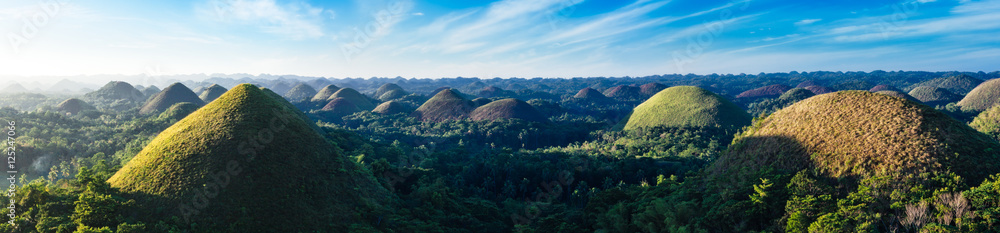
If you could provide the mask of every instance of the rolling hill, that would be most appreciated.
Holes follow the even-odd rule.
[[[933,79],[918,83],[910,86],[911,91],[916,88],[922,86],[942,88],[959,95],[965,95],[984,81],[964,74],[962,75],[952,76]]]
[[[296,102],[310,99],[317,94],[317,91],[312,87],[304,83],[300,83],[284,93],[283,97],[289,100],[289,101]]]
[[[475,106],[473,102],[462,97],[459,93],[452,89],[446,89],[439,92],[414,111],[411,116],[418,118],[422,121],[437,122],[448,120],[455,120],[468,118],[469,114],[474,110]]]
[[[776,84],[745,91],[736,96],[736,98],[746,98],[750,99],[757,98],[766,98],[777,97],[793,88],[786,85],[780,84]]]
[[[548,122],[547,118],[531,105],[518,99],[509,98],[491,102],[477,108],[471,112],[470,117],[472,120],[479,121],[490,121],[500,119],[519,119],[527,121],[542,122]]]
[[[393,83],[385,83],[377,89],[374,96],[376,97],[380,97],[386,93],[393,91],[402,91],[405,93],[404,89],[398,85]]]
[[[406,105],[402,104],[397,101],[387,101],[377,106],[372,112],[385,115],[388,115],[404,113],[408,113],[412,112],[412,108],[407,107]]]
[[[327,85],[319,91],[312,97],[311,101],[314,102],[328,102],[331,95],[332,95],[337,92],[340,88],[335,85]]]
[[[360,109],[368,111],[372,110],[375,106],[368,98],[357,91],[351,88],[342,88],[329,97],[330,101],[339,98],[343,98],[352,103]]]
[[[636,107],[625,125],[624,130],[633,130],[641,128],[660,127],[716,127],[726,129],[737,130],[744,126],[749,125],[752,118],[745,110],[721,96],[701,88],[690,86],[675,86],[663,90]]]
[[[952,102],[959,101],[962,97],[951,92],[943,88],[934,87],[928,86],[919,86],[910,91],[908,94],[918,100],[930,106],[944,105]]]
[[[1000,79],[993,79],[982,83],[968,93],[957,105],[961,107],[964,110],[983,111],[997,105],[1000,101]]]
[[[199,97],[203,102],[208,103],[213,101],[217,98],[229,90],[219,85],[215,84],[213,84],[204,90],[200,93]]]
[[[82,111],[87,110],[91,110],[96,109],[95,107],[82,100],[75,98],[70,98],[58,104],[55,109],[61,112],[66,112],[74,115]]]
[[[150,99],[140,110],[140,114],[150,114],[156,112],[162,112],[174,104],[184,102],[189,102],[199,106],[205,105],[204,103],[196,94],[181,83],[174,83],[161,91]]]

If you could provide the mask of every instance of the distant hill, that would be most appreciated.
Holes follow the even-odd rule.
[[[283,97],[284,97],[290,101],[295,102],[306,100],[310,99],[318,93],[314,88],[304,83],[300,83],[284,93]]]
[[[816,95],[815,93],[814,93],[810,90],[803,88],[794,88],[782,94],[779,98],[779,100],[784,100],[796,102],[799,101],[809,98]]]
[[[897,180],[911,180],[930,179],[936,174],[952,172],[966,179],[971,184],[977,184],[999,169],[1000,144],[945,114],[924,105],[894,97],[862,91],[843,91],[835,93],[815,96],[778,111],[739,136],[729,148],[708,170],[719,180],[745,181],[756,178],[752,175],[768,167],[791,173],[806,169],[811,169],[827,177],[857,180],[861,178],[885,175]],[[930,171],[930,176],[923,176]]]
[[[883,84],[881,85],[877,85],[868,90],[870,91],[868,92],[890,91],[893,91],[902,92],[902,90],[900,90],[892,86]]]
[[[30,92],[29,90],[20,84],[15,82],[16,83],[12,83],[6,87],[1,90],[0,89],[0,94],[10,94],[25,93]]]
[[[804,81],[795,86],[795,88],[805,88],[811,86],[818,86],[820,85],[816,82],[811,80],[806,80],[808,81]]]
[[[409,94],[402,90],[391,90],[380,95],[378,99],[382,101],[388,101],[402,98],[407,95]]]
[[[498,97],[511,96],[513,93],[504,90],[495,86],[488,86],[479,91],[478,97],[490,98],[494,97]]]
[[[968,93],[957,105],[961,107],[964,110],[983,111],[997,105],[1000,101],[1000,79],[993,79],[982,83]]]
[[[56,106],[55,110],[62,112],[66,112],[74,115],[82,111],[87,110],[92,110],[96,108],[84,101],[76,98],[71,98],[62,102]]]
[[[475,105],[476,106],[482,106],[492,102],[492,100],[488,98],[485,98],[482,97],[474,99],[472,101]]]
[[[622,100],[639,100],[643,99],[643,95],[639,87],[628,85],[620,85],[609,89],[603,92],[605,96],[610,98]]]
[[[649,83],[640,86],[640,92],[645,96],[649,97],[654,95],[658,93],[664,89],[669,88],[666,85],[658,83]]]
[[[274,97],[253,85],[243,84],[233,88],[217,99],[186,117],[162,132],[108,181],[111,186],[137,197],[138,206],[153,213],[149,216],[139,216],[147,221],[174,218],[187,222],[185,232],[346,232],[357,227],[370,228],[377,217],[392,211],[388,204],[392,195],[380,185],[368,171],[343,157],[334,146],[299,117],[287,101]]]
[[[109,100],[107,101],[121,100],[133,102],[140,102],[146,99],[142,93],[131,85],[125,82],[117,81],[112,81],[107,84],[96,91],[85,94],[85,98],[96,100]]]
[[[333,100],[337,98],[343,98],[357,106],[360,109],[368,111],[374,109],[375,105],[365,96],[361,94],[357,91],[351,88],[342,88],[329,97],[330,100]]]
[[[602,102],[610,100],[609,98],[602,93],[592,88],[588,87],[580,90],[573,97],[580,100],[593,101],[598,102]]]
[[[386,93],[390,92],[391,91],[405,91],[403,88],[396,84],[392,83],[385,83],[377,89],[374,96],[376,97],[380,97]]]
[[[527,121],[542,122],[548,122],[547,118],[531,105],[518,99],[509,98],[492,102],[477,108],[471,112],[470,117],[472,120],[479,121],[490,121],[500,119],[519,119]]]
[[[229,90],[219,85],[215,84],[213,84],[201,92],[199,98],[205,102],[206,103],[212,102],[213,101],[217,98]]]
[[[141,90],[141,93],[146,96],[147,96],[147,98],[151,97],[157,93],[158,93],[162,90],[160,89],[154,85],[152,85],[150,86],[145,88]]]
[[[181,102],[173,105],[159,115],[158,118],[163,119],[176,120],[178,121],[184,118],[188,115],[198,110],[201,106],[193,103],[187,102]]]
[[[777,97],[793,88],[786,85],[780,84],[776,84],[749,90],[745,91],[736,96],[736,98],[762,98]]]
[[[285,93],[292,89],[292,85],[282,81],[279,81],[274,83],[274,84],[267,88],[275,92],[276,93]]]
[[[804,88],[812,92],[817,95],[829,93],[837,91],[836,90],[826,87],[822,86],[814,85],[812,86],[808,86]]]
[[[322,108],[321,110],[325,111],[329,111],[337,114],[348,115],[353,113],[363,111],[354,104],[354,103],[344,98],[335,98]]]
[[[701,88],[690,86],[676,86],[665,89],[647,100],[634,109],[624,128],[626,130],[655,127],[714,127],[737,130],[746,125],[750,124],[752,118],[745,110],[721,96]]]
[[[456,91],[452,89],[446,89],[439,92],[423,104],[411,114],[422,121],[437,122],[448,120],[455,120],[468,118],[469,114],[474,110],[475,106],[473,102],[464,98]]]
[[[916,103],[922,103],[921,101],[913,97],[906,93],[898,91],[888,90],[882,90],[874,93],[880,94],[906,99],[912,101]]]
[[[387,101],[377,106],[372,112],[385,115],[388,115],[404,113],[409,113],[414,110],[397,101]]]
[[[331,95],[332,95],[337,92],[340,88],[335,85],[327,85],[315,94],[311,100],[313,102],[328,102]]]
[[[196,94],[181,83],[174,83],[161,91],[150,99],[140,110],[140,114],[150,114],[156,112],[162,112],[171,106],[177,103],[186,102],[192,103],[199,106],[203,106],[205,103]]]
[[[965,95],[984,81],[964,74],[961,75],[939,78],[929,80],[915,84],[910,87],[911,91],[916,88],[921,86],[936,87],[945,89],[952,93],[960,95]]]
[[[951,92],[943,88],[934,87],[930,86],[920,86],[915,88],[908,93],[909,95],[926,104],[930,106],[944,105],[952,102],[959,101],[962,97]]]

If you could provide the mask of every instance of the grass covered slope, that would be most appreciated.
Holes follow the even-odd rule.
[[[188,115],[199,109],[201,106],[188,102],[182,102],[173,105],[158,116],[158,118],[165,119],[178,120],[182,119]]]
[[[850,177],[859,178],[886,175],[898,178],[916,178],[922,173],[954,172],[974,184],[996,171],[1000,162],[1000,144],[945,114],[924,105],[885,95],[861,91],[842,91],[813,97],[794,104],[771,115],[737,138],[729,150],[708,169],[716,174],[751,174],[769,167],[794,173],[800,170],[810,168],[819,173],[836,178]]]
[[[212,102],[214,100],[229,90],[219,85],[215,84],[214,84],[203,90],[199,96],[200,99],[206,103]]]
[[[663,90],[635,108],[624,127],[625,131],[639,128],[664,126],[665,127],[716,127],[735,130],[750,124],[752,118],[745,110],[721,96],[704,89],[692,86],[675,86]]]
[[[340,156],[333,145],[316,132],[283,101],[250,84],[242,84],[163,131],[108,181],[112,186],[139,197],[143,207],[155,212],[152,218],[165,219],[175,217],[191,223],[192,232],[308,232],[316,231],[343,232],[352,224],[366,226],[373,222],[374,216],[388,210],[382,205],[389,195],[367,171]]]
[[[377,106],[372,112],[385,115],[389,115],[403,113],[408,113],[412,111],[412,109],[397,101],[387,101]]]
[[[455,120],[468,118],[469,114],[474,110],[475,106],[473,102],[462,97],[459,93],[452,89],[445,89],[440,91],[414,111],[411,115],[423,121],[438,122],[449,120]]]
[[[329,97],[338,91],[340,88],[334,85],[327,85],[319,91],[312,97],[311,101],[314,102],[325,102],[329,101]]]
[[[835,92],[835,90],[824,86],[819,86],[815,85],[811,86],[808,86],[804,88],[812,92],[817,95],[821,94],[832,93],[830,92]]]
[[[968,110],[983,111],[997,105],[1000,101],[1000,79],[993,79],[982,83],[967,94],[957,105],[961,107],[964,110]]]
[[[666,85],[658,83],[646,83],[648,84],[641,85],[640,88],[640,92],[647,97],[652,96],[658,93],[664,89],[669,88]]]
[[[613,87],[607,90],[603,94],[607,97],[618,99],[641,99],[643,96],[639,87],[628,85],[618,85],[620,86]]]
[[[475,109],[471,114],[470,119],[477,121],[490,121],[500,119],[521,119],[527,121],[544,122],[548,122],[547,118],[531,105],[523,101],[513,98],[509,98],[488,103]]]
[[[138,90],[128,83],[120,81],[112,81],[96,91],[85,94],[85,98],[93,100],[122,100],[135,102],[142,101],[146,99],[140,90]]]
[[[381,95],[378,96],[378,99],[382,101],[387,101],[399,99],[404,97],[409,94],[408,93],[402,90],[393,90],[386,92]]]
[[[71,98],[62,102],[56,106],[56,110],[62,112],[66,112],[72,114],[76,114],[82,111],[87,110],[92,110],[96,108],[82,100],[75,98]]]
[[[602,93],[598,91],[595,89],[589,87],[587,88],[581,89],[578,93],[573,96],[575,98],[580,100],[599,101],[607,101],[610,99]]]
[[[926,104],[931,106],[944,105],[953,102],[957,101],[962,97],[942,88],[927,86],[921,86],[913,89],[908,94],[918,100]]]
[[[201,106],[205,104],[196,94],[181,83],[174,83],[161,91],[161,92],[150,98],[150,99],[140,110],[140,114],[148,114],[156,112],[162,112],[174,104],[184,102],[189,102]]]
[[[888,90],[883,90],[881,91],[874,92],[874,93],[886,95],[895,97],[909,100],[914,102],[921,103],[921,101],[909,95],[909,94],[898,91]]]
[[[372,110],[375,106],[368,98],[357,91],[351,88],[342,88],[329,97],[329,100],[333,100],[337,98],[343,98],[352,103],[362,110]]]
[[[303,83],[301,83],[291,88],[291,89],[283,94],[283,98],[284,97],[291,101],[299,101],[306,100],[310,99],[318,93],[313,87]]]
[[[736,98],[758,98],[777,97],[793,88],[786,85],[780,84],[775,84],[745,91],[736,96]]]
[[[382,85],[376,90],[374,97],[380,97],[386,93],[393,91],[405,91],[403,88],[396,84],[392,83],[386,83]]]

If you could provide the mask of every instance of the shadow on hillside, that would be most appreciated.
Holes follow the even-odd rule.
[[[748,185],[752,183],[759,183],[761,178],[769,174],[793,174],[799,171],[810,167],[810,156],[806,149],[795,139],[785,136],[750,136],[742,138],[731,146],[715,161],[707,168],[708,176],[722,187],[734,185]]]

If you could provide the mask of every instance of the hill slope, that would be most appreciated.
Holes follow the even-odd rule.
[[[199,97],[203,102],[207,103],[211,102],[229,90],[219,85],[215,84],[214,84],[203,90],[199,96]]]
[[[329,97],[338,91],[340,88],[334,85],[327,85],[319,91],[312,97],[311,101],[314,102],[325,102],[329,101]]]
[[[675,86],[664,90],[650,98],[635,108],[624,127],[626,131],[646,127],[717,127],[735,130],[750,124],[752,118],[745,110],[721,96],[701,88],[690,86]]]
[[[314,88],[304,83],[300,83],[284,93],[283,97],[291,101],[296,102],[310,99],[318,93]]]
[[[730,148],[709,170],[716,174],[732,174],[737,179],[743,174],[751,174],[767,167],[793,172],[809,168],[834,178],[858,178],[882,175],[908,179],[915,178],[926,172],[954,172],[975,184],[987,176],[994,173],[1000,164],[1000,145],[986,136],[944,114],[924,105],[889,96],[862,91],[842,91],[835,93],[815,96],[774,113],[738,138]]]
[[[528,121],[543,122],[548,122],[547,118],[531,105],[523,101],[517,99],[509,98],[488,103],[475,109],[470,115],[470,119],[478,121],[488,121],[500,119],[520,119]]]
[[[912,85],[910,90],[923,86],[943,88],[953,93],[960,95],[965,95],[984,81],[967,75],[956,75],[958,76],[953,76],[933,79]]]
[[[343,98],[352,103],[362,110],[370,110],[374,109],[375,105],[365,96],[361,94],[357,91],[351,88],[342,88],[335,93],[329,97],[329,100],[333,100],[337,98]]]
[[[993,79],[982,83],[967,94],[957,105],[961,107],[965,110],[983,111],[997,105],[1000,101],[1000,79]]]
[[[944,105],[953,102],[960,100],[961,96],[954,94],[946,89],[942,88],[927,86],[922,86],[912,89],[908,94],[918,100],[930,106]]]
[[[377,89],[374,96],[376,97],[380,97],[386,93],[390,92],[391,91],[405,91],[403,88],[396,84],[392,83],[385,83]]]
[[[736,98],[758,98],[777,97],[793,88],[786,85],[780,84],[775,84],[745,91],[736,96]]]
[[[589,87],[587,88],[581,89],[577,94],[573,96],[575,98],[580,100],[599,101],[597,102],[603,101],[607,101],[610,99],[602,93],[598,91],[595,89]]]
[[[113,101],[120,100],[134,102],[140,102],[146,99],[142,93],[142,92],[136,89],[129,83],[118,81],[112,81],[96,91],[85,94],[85,98],[93,100]]]
[[[388,115],[402,113],[408,113],[412,111],[412,108],[409,108],[403,104],[402,104],[397,101],[387,101],[377,106],[372,112],[380,114]]]
[[[412,113],[412,116],[424,121],[437,122],[448,120],[454,120],[468,118],[469,114],[474,110],[475,106],[473,102],[464,98],[458,93],[452,89],[446,89],[439,92],[423,104]]]
[[[149,114],[155,112],[162,112],[174,104],[184,102],[189,102],[199,106],[205,105],[204,103],[196,94],[181,83],[174,83],[161,91],[161,92],[150,98],[150,99],[140,110],[140,114]]]
[[[151,211],[163,210],[152,218],[176,217],[191,222],[192,231],[278,232],[345,231],[352,224],[369,225],[373,216],[389,210],[383,206],[389,195],[366,170],[340,156],[332,144],[317,133],[288,106],[287,101],[273,97],[253,85],[242,84],[162,132],[108,181],[114,187],[142,197],[141,204]]]
[[[71,98],[62,102],[56,106],[56,110],[62,112],[67,112],[72,114],[76,114],[84,110],[91,110],[96,108],[82,100],[75,98]]]

